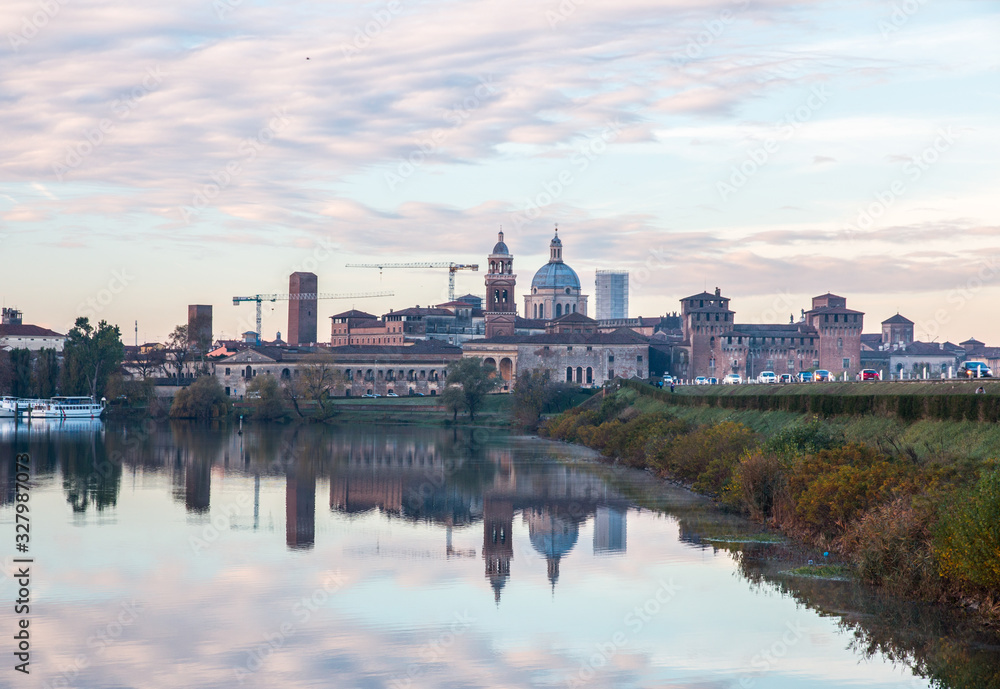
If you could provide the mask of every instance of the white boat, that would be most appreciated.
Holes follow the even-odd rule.
[[[18,398],[14,397],[4,396],[0,398],[0,418],[16,418],[18,411]]]
[[[97,402],[91,397],[53,397],[45,403],[32,407],[30,413],[31,418],[97,418],[101,416],[105,407],[105,401],[102,397],[101,402]]]

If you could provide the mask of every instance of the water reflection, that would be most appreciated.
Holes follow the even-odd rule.
[[[850,639],[850,665],[858,657],[906,664],[944,688],[1000,687],[998,639],[971,627],[965,619],[934,608],[885,600],[851,584],[790,577],[781,572],[816,555],[781,544],[746,543],[757,527],[713,509],[702,499],[651,481],[644,474],[580,460],[579,450],[551,443],[511,439],[502,433],[432,429],[289,427],[232,429],[180,423],[121,425],[86,420],[88,424],[0,426],[0,504],[10,511],[14,452],[31,451],[38,495],[48,490],[71,506],[74,515],[116,514],[153,522],[140,533],[180,534],[179,544],[197,534],[199,550],[166,552],[158,566],[167,570],[181,563],[229,572],[225,593],[208,597],[224,616],[268,634],[296,607],[270,609],[273,619],[246,593],[263,580],[278,588],[261,590],[273,597],[291,585],[288,572],[320,570],[305,586],[308,595],[329,575],[331,564],[352,570],[355,582],[334,625],[311,627],[317,618],[307,617],[310,643],[333,646],[345,659],[358,655],[349,638],[387,646],[389,652],[420,658],[426,622],[414,622],[401,633],[410,640],[406,653],[380,629],[398,630],[399,620],[362,623],[358,620],[418,609],[423,596],[473,608],[483,602],[510,625],[474,642],[492,647],[476,663],[517,642],[516,628],[528,639],[535,629],[560,624],[557,609],[566,618],[559,637],[517,657],[535,669],[513,684],[544,686],[563,683],[622,620],[630,590],[646,591],[652,571],[680,573],[695,566],[686,594],[695,604],[691,618],[674,609],[649,651],[624,647],[591,686],[683,685],[668,669],[700,665],[689,657],[654,660],[713,615],[726,620],[715,632],[727,639],[731,605],[751,610],[767,591],[837,620]],[[727,561],[745,591],[722,594],[697,588]],[[744,686],[738,666],[717,677],[707,668],[696,679],[707,686]],[[578,623],[576,616],[601,612],[608,628]],[[372,682],[359,673],[347,684],[385,686],[393,673]],[[783,686],[795,686],[800,677],[788,669]],[[121,561],[104,567],[132,567],[126,548]],[[754,686],[767,686],[764,675],[750,674]],[[100,539],[88,544],[94,553],[104,553]],[[279,574],[264,577],[269,562]],[[456,687],[476,683],[459,678]],[[749,664],[753,653],[735,663]]]

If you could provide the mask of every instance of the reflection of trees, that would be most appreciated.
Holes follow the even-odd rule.
[[[96,440],[96,432],[76,442],[63,442],[60,447],[59,454],[66,497],[74,512],[83,513],[92,505],[99,511],[116,505],[122,471],[121,465],[110,460],[106,443]]]

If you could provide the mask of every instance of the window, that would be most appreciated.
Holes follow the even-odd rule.
[[[573,349],[573,347],[571,346],[567,346],[567,351],[572,351]]]
[[[845,369],[849,369],[850,367],[850,358],[843,358],[843,368]]]
[[[586,372],[586,383],[588,384],[592,384],[593,382],[593,371],[592,367],[587,367]]]
[[[613,363],[614,361],[614,355],[609,355],[608,357],[608,361],[609,363]]]
[[[567,367],[566,372],[566,382],[572,382],[573,378],[573,371],[572,367]]]
[[[642,363],[643,359],[643,356],[641,355],[637,355],[637,363]]]
[[[587,346],[586,349],[587,352],[592,351],[592,346]]]
[[[230,387],[228,386],[225,387],[225,392],[226,396],[230,396]],[[228,372],[228,369],[227,370]]]
[[[843,340],[842,338],[838,338],[837,343],[838,348],[842,348],[843,346]]]
[[[229,367],[225,368],[225,375],[229,376],[231,372]]]

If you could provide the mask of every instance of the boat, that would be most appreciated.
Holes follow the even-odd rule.
[[[92,397],[60,397],[52,397],[46,402],[32,407],[29,415],[33,418],[97,418],[101,416],[104,410],[106,401],[103,397],[100,402],[96,402]]]
[[[0,398],[0,418],[16,418],[18,411],[18,398],[14,397],[4,396]]]

